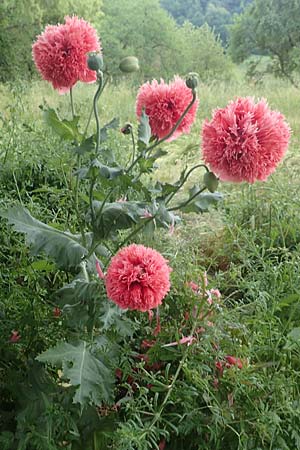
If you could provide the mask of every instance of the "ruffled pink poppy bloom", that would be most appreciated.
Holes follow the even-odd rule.
[[[64,24],[54,25],[48,25],[42,34],[38,36],[36,41],[32,47],[33,57],[35,64],[43,79],[52,83],[53,87],[62,94],[69,91],[78,81],[89,83],[96,81],[97,75],[95,71],[89,69],[87,65],[87,52],[100,52],[100,43],[95,29],[86,21],[75,16],[71,17],[67,16]]]
[[[184,80],[177,76],[173,81],[168,84],[161,79],[160,83],[156,80],[143,84],[139,89],[136,102],[136,115],[140,119],[143,109],[148,116],[151,129],[153,135],[160,139],[169,134],[193,98],[191,89],[187,87]],[[183,133],[189,133],[191,127],[195,119],[198,106],[198,100],[196,100],[176,130],[168,140],[171,141],[175,139]]]
[[[107,271],[106,280],[106,284],[107,296],[121,308],[126,309],[143,311],[147,311],[160,305],[170,289],[170,281],[169,276],[171,269],[162,255],[155,250],[141,245],[133,244],[120,250],[112,259]]]
[[[232,101],[223,109],[216,109],[213,113],[212,120],[204,123],[202,131],[202,149],[204,161],[219,178],[224,181],[240,182],[245,181],[252,183],[257,180],[264,181],[273,173],[286,152],[290,136],[290,128],[281,112],[271,110],[268,106],[266,100],[262,99],[256,103],[252,97],[245,97]]]

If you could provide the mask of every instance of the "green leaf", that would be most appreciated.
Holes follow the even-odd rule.
[[[189,198],[193,197],[199,191],[199,195],[195,196],[195,198],[185,206],[181,206],[180,210],[187,213],[195,212],[196,213],[200,213],[207,212],[211,206],[216,205],[219,201],[223,199],[223,195],[217,192],[213,193],[209,193],[201,194],[200,191],[201,191],[200,187],[195,185],[189,192]]]
[[[95,141],[94,136],[90,136],[90,137],[86,139],[78,146],[74,149],[74,152],[79,155],[83,155],[86,153],[93,151],[95,147]]]
[[[106,179],[113,179],[123,174],[123,169],[119,167],[112,167],[102,164],[98,159],[94,159],[91,163],[90,167],[87,173],[87,178],[96,178],[98,175]]]
[[[99,405],[102,401],[110,402],[112,398],[113,377],[109,368],[103,363],[99,357],[96,357],[92,354],[88,345],[85,341],[81,341],[76,345],[72,345],[66,342],[60,342],[54,347],[47,350],[37,357],[38,361],[51,364],[57,366],[62,367],[63,374],[63,378],[69,380],[70,384],[76,388],[75,394],[73,398],[73,403],[79,403],[83,407],[89,404],[94,404]]]
[[[45,121],[53,130],[57,134],[64,140],[81,140],[81,135],[78,130],[78,126],[79,116],[76,116],[71,122],[65,119],[61,120],[54,109],[49,108],[43,112]]]
[[[101,308],[101,312],[100,319],[102,326],[101,328],[105,331],[113,327],[114,327],[119,336],[132,336],[134,329],[134,323],[129,319],[125,315],[125,311],[121,309],[116,305],[109,301],[107,301],[102,304]]]
[[[138,146],[139,150],[143,150],[144,148],[148,146],[151,136],[151,129],[149,123],[149,118],[146,114],[144,110],[143,111],[140,118],[140,122],[138,128]]]
[[[120,202],[106,203],[103,208],[101,208],[102,204],[101,202],[94,202],[95,206],[96,214],[96,225],[97,235],[100,237],[107,237],[110,233],[120,229],[126,229],[131,227],[135,224],[139,222],[143,216],[145,212],[146,204],[135,202]]]
[[[108,136],[108,130],[111,129],[115,129],[119,127],[119,119],[117,118],[115,118],[113,119],[103,127],[101,128],[100,133],[100,139],[101,143],[105,142],[107,140]]]
[[[28,210],[20,205],[11,208],[4,212],[5,211],[0,212],[1,216],[7,219],[9,223],[13,225],[16,231],[24,233],[26,236],[26,242],[31,245],[32,253],[35,255],[42,253],[44,253],[54,259],[58,267],[63,268],[68,268],[78,266],[84,256],[88,253],[86,248],[81,245],[79,236],[74,235],[70,233],[60,231],[32,217]]]

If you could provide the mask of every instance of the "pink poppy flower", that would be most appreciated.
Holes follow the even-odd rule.
[[[137,96],[136,105],[136,114],[140,119],[143,109],[148,116],[151,129],[153,135],[160,139],[168,135],[192,100],[192,91],[186,85],[185,81],[179,77],[175,77],[173,81],[168,84],[162,79],[159,84],[157,80],[143,84],[140,88]],[[171,141],[175,139],[183,133],[189,133],[191,127],[195,119],[198,106],[198,100],[196,100],[176,130],[168,140]]]
[[[87,52],[100,52],[100,43],[95,29],[86,21],[75,16],[71,17],[67,16],[64,24],[54,25],[48,25],[42,34],[38,36],[36,41],[32,47],[33,57],[35,64],[43,79],[52,83],[53,87],[58,90],[61,94],[67,92],[79,81],[90,83],[96,81],[97,75],[95,71],[89,69],[87,65]]]
[[[245,181],[252,183],[257,180],[264,181],[273,173],[286,152],[290,136],[290,128],[281,112],[271,110],[263,98],[256,104],[251,96],[232,101],[223,109],[216,109],[213,114],[212,120],[204,123],[202,131],[202,148],[204,161],[219,178],[224,181],[240,182]]]
[[[106,280],[107,297],[124,309],[147,311],[160,305],[170,289],[170,282],[169,275],[171,270],[163,256],[155,250],[139,245],[133,244],[120,250],[112,259],[107,271]]]

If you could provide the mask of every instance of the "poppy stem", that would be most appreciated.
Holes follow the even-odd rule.
[[[69,93],[70,91],[70,103],[71,105],[72,119],[76,118],[75,117],[75,110],[73,96],[73,90],[71,86]]]

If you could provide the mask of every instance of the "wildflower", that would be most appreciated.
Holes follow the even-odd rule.
[[[220,376],[222,377],[223,375],[224,370],[224,366],[222,361],[216,361],[215,364],[215,366],[217,370],[218,371]]]
[[[236,366],[240,369],[244,368],[243,367],[243,364],[240,358],[238,358],[228,355],[229,356],[225,356],[226,363],[226,367],[228,368],[232,366]]]
[[[54,307],[53,310],[53,316],[56,318],[60,317],[62,312],[61,313],[61,309],[57,307]]]
[[[156,341],[154,340],[145,340],[147,339],[143,340],[141,344],[141,348],[145,349],[147,348],[151,348],[155,345]]]
[[[107,271],[106,280],[106,287],[108,298],[120,306],[119,308],[143,311],[147,311],[160,305],[170,289],[170,282],[169,275],[171,270],[163,256],[155,250],[139,245],[133,244],[120,250],[112,259]]]
[[[143,109],[148,116],[152,134],[161,139],[170,133],[189,104],[192,99],[192,92],[186,85],[184,80],[179,77],[175,77],[173,81],[168,84],[161,79],[160,83],[156,80],[143,84],[140,88],[137,96],[136,107],[136,114],[140,119]],[[189,133],[191,127],[195,119],[198,105],[198,101],[196,100],[176,130],[168,140],[171,141],[175,139],[183,133]]]
[[[150,218],[154,217],[153,216],[145,207],[142,217],[141,215],[141,218],[146,218],[144,219]]]
[[[211,122],[207,121],[203,124],[202,137],[203,159],[221,180],[226,181],[240,182],[245,181],[252,183],[257,180],[264,181],[273,173],[287,150],[290,134],[290,128],[281,112],[271,110],[263,98],[256,104],[251,96],[232,101],[223,109],[215,109]]]
[[[101,266],[98,260],[96,260],[96,270],[99,278],[103,280],[105,279],[105,275],[102,270]]]
[[[57,89],[61,94],[67,92],[79,81],[90,83],[96,81],[97,77],[97,73],[87,67],[87,52],[100,52],[100,43],[95,29],[86,21],[75,16],[71,17],[67,16],[64,24],[54,25],[48,25],[42,34],[38,36],[36,41],[32,47],[34,62],[43,79],[52,83],[54,89]]]
[[[188,346],[192,344],[196,339],[195,337],[191,336],[187,336],[182,338],[178,340],[180,341],[176,341],[163,345],[163,347],[166,347],[175,346],[179,344],[187,344]]]
[[[21,338],[21,336],[18,331],[14,330],[13,330],[11,335],[10,340],[11,343],[15,343],[19,341]]]

